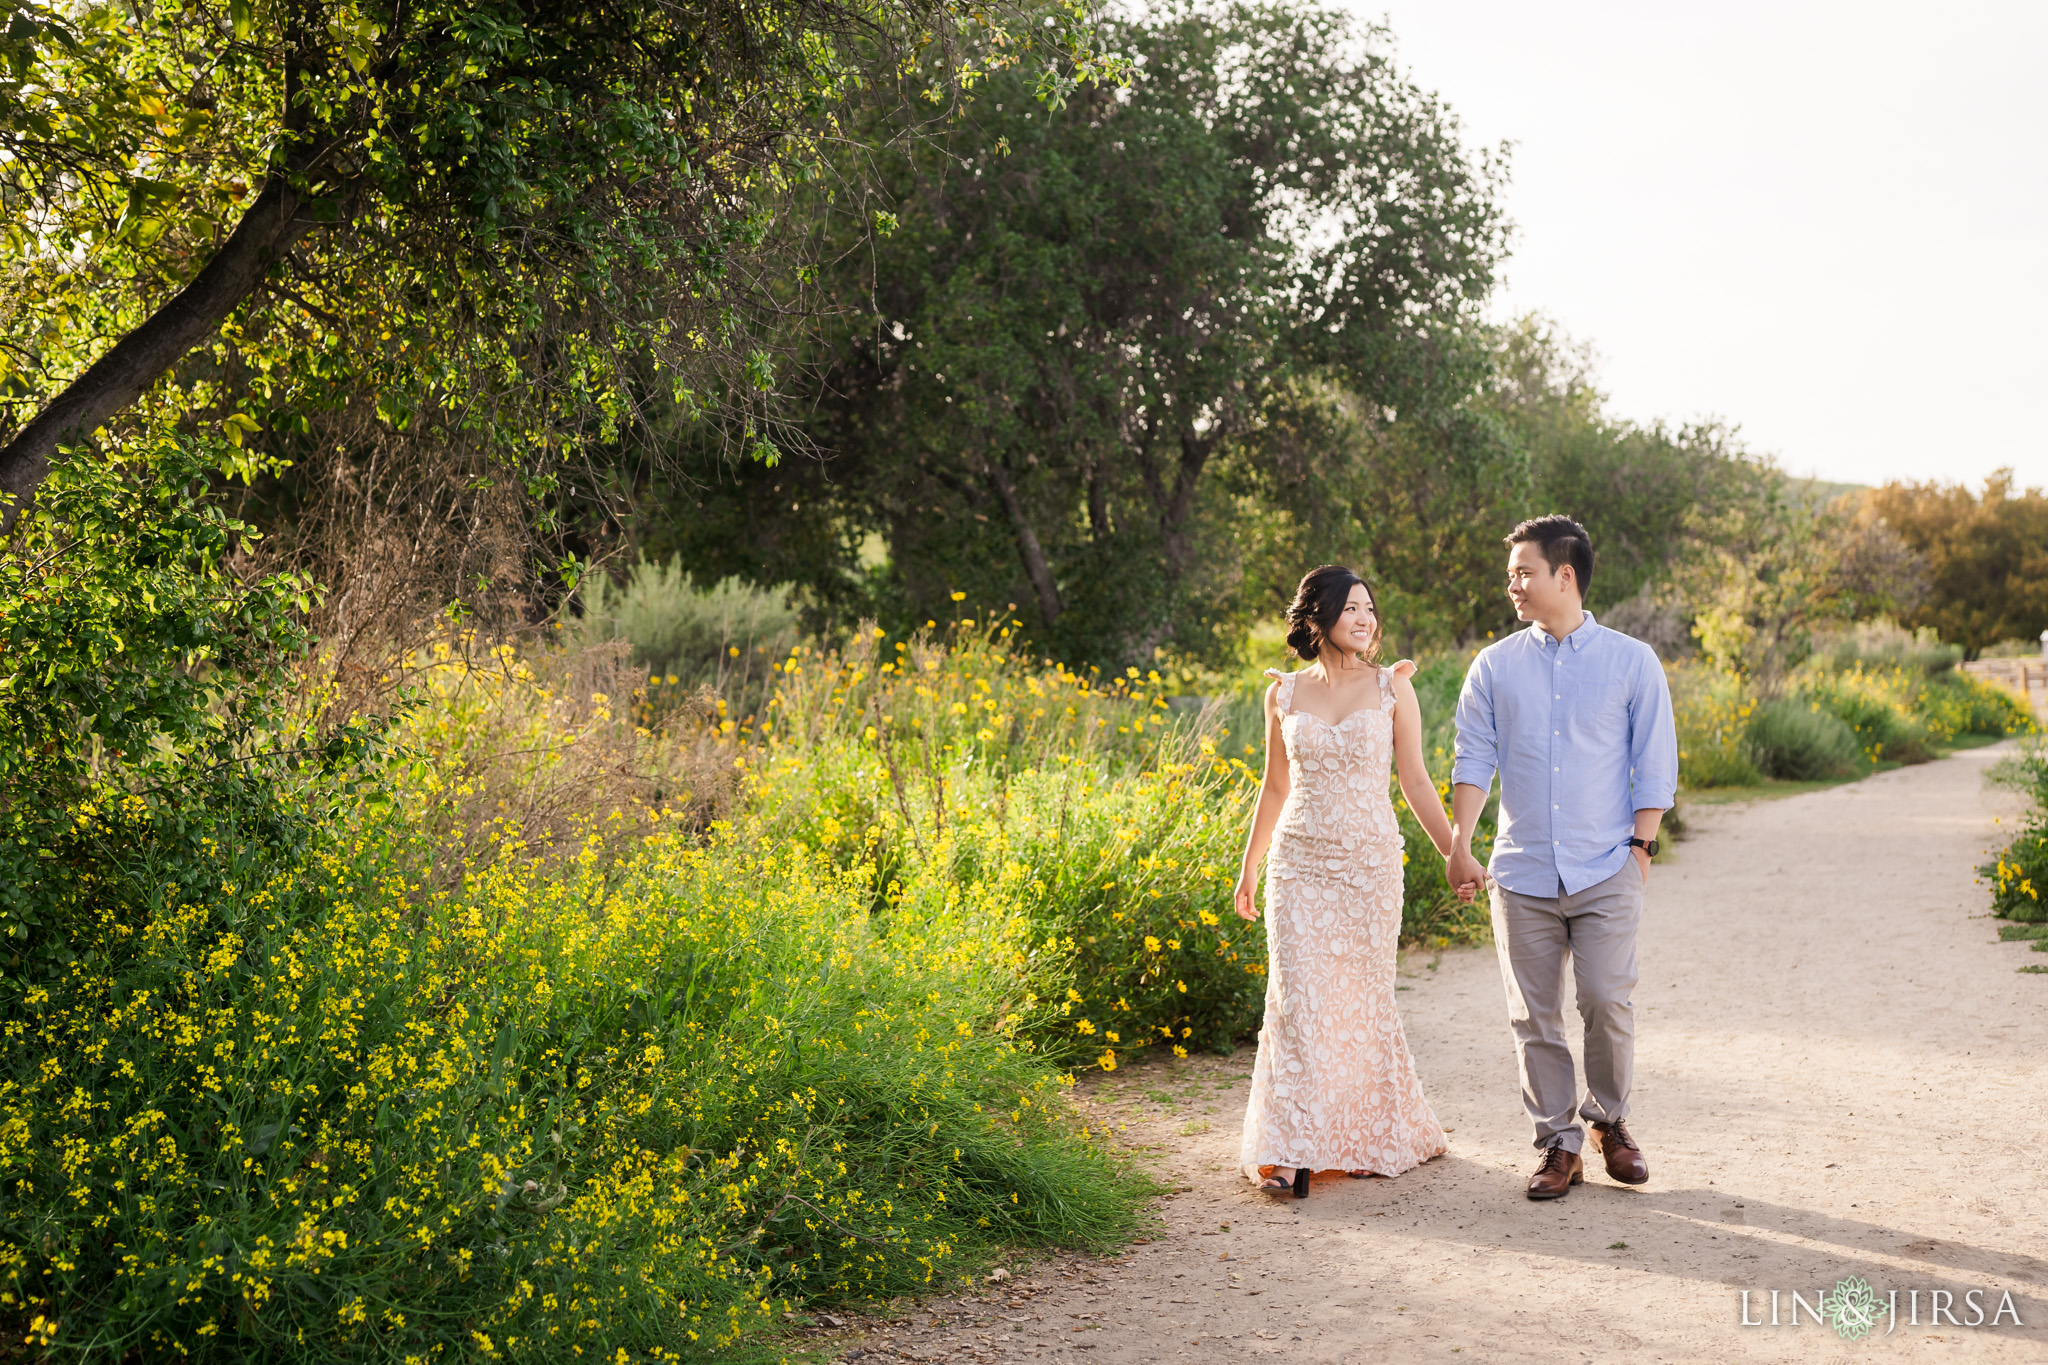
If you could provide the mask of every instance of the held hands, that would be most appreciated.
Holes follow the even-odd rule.
[[[1446,860],[1446,876],[1457,898],[1462,902],[1471,903],[1486,883],[1486,874],[1484,869],[1473,856],[1468,848],[1461,847],[1453,850]]]

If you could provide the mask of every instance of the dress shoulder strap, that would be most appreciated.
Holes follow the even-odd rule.
[[[1391,711],[1395,708],[1396,696],[1391,684],[1392,672],[1390,668],[1382,667],[1378,670],[1378,681],[1382,700],[1380,710]]]
[[[1280,684],[1279,705],[1283,715],[1292,711],[1292,699],[1297,673],[1268,668],[1264,673]]]

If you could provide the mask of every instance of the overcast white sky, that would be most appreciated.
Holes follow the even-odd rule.
[[[2048,347],[2048,3],[1963,0],[1925,6],[1784,0],[1665,5],[1584,0],[1348,0],[1359,14],[1390,21],[1402,63],[1457,110],[1473,143],[1515,142],[1508,208],[1519,229],[1501,311],[1542,311],[1597,348],[1614,412],[1636,419],[1722,416],[1793,473],[1858,483],[1900,478],[1977,481],[2001,464],[2016,467],[2025,483],[2048,484],[2048,423],[2041,412]]]

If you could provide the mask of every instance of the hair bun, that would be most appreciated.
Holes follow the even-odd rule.
[[[1307,661],[1314,661],[1319,655],[1317,632],[1309,613],[1300,611],[1297,603],[1288,609],[1289,628],[1286,637],[1286,643],[1291,652],[1301,659]]]

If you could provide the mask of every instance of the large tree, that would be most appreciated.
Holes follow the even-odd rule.
[[[843,256],[830,284],[849,310],[817,344],[819,465],[753,473],[746,522],[766,539],[809,544],[796,519],[834,529],[847,556],[870,533],[889,560],[882,593],[913,619],[949,608],[951,594],[1028,613],[1033,635],[1071,658],[1124,663],[1165,644],[1198,649],[1247,581],[1240,529],[1249,509],[1232,484],[1315,494],[1323,482],[1270,475],[1288,444],[1267,429],[1286,393],[1336,389],[1351,397],[1353,441],[1305,456],[1318,470],[1356,460],[1367,433],[1453,409],[1474,389],[1485,360],[1474,317],[1504,247],[1493,160],[1465,148],[1452,115],[1400,73],[1383,33],[1327,9],[1245,4],[1171,7],[1108,29],[1101,44],[1133,61],[1129,88],[1083,90],[1056,114],[1039,107],[1022,78],[1001,75],[983,87],[968,119],[933,140],[902,144],[885,130],[869,140],[896,148],[878,162],[894,231]],[[1462,441],[1446,457],[1504,458],[1499,446]],[[690,499],[738,522],[717,494]]]
[[[1692,518],[1676,568],[1677,589],[1693,614],[1692,632],[1709,658],[1748,676],[1760,694],[1771,698],[1785,689],[1795,668],[1810,655],[1816,634],[1849,621],[1910,613],[1926,589],[1919,556],[1887,526],[1858,516],[1855,501],[1769,469],[1754,495]]]
[[[1988,646],[2014,638],[2031,642],[2048,629],[2048,497],[2039,489],[2018,487],[2013,471],[2006,468],[1989,477],[1981,495],[1960,484],[1893,482],[1867,492],[1863,502],[1863,517],[1887,526],[1924,558],[1928,589],[1924,599],[1904,619],[1908,625],[1933,627],[1943,640],[1962,645],[1972,659]]]
[[[1688,552],[1694,529],[1717,524],[1736,508],[1760,506],[1779,478],[1767,462],[1745,451],[1731,430],[1714,422],[1671,428],[1659,423],[1643,425],[1616,418],[1607,411],[1607,396],[1597,387],[1591,350],[1568,340],[1553,323],[1529,315],[1500,330],[1484,407],[1498,416],[1530,461],[1531,497],[1526,515],[1565,513],[1585,524],[1597,550],[1591,600],[1608,608],[1664,581]]]
[[[1001,10],[944,0],[184,0],[49,6],[38,0],[0,0],[0,492],[30,497],[60,446],[84,442],[179,370],[179,403],[223,423],[231,437],[302,421],[306,404],[369,392],[386,424],[400,427],[428,407],[500,444],[522,474],[545,488],[549,455],[630,428],[649,388],[687,413],[716,415],[743,446],[764,452],[762,394],[773,385],[768,357],[751,343],[750,316],[792,302],[759,268],[777,183],[811,165],[834,103],[862,78],[862,61],[946,93],[986,71],[1026,63],[1055,89],[1096,72],[1079,6],[1054,7],[1009,33]]]
[[[1504,424],[1474,401],[1421,405],[1396,417],[1324,376],[1308,376],[1272,393],[1256,429],[1227,448],[1218,470],[1219,485],[1227,494],[1228,552],[1220,557],[1244,591],[1217,625],[1240,632],[1245,615],[1275,616],[1308,564],[1339,561],[1356,567],[1372,583],[1390,647],[1403,653],[1468,639],[1513,623],[1501,584],[1502,535],[1528,508],[1528,465]]]

